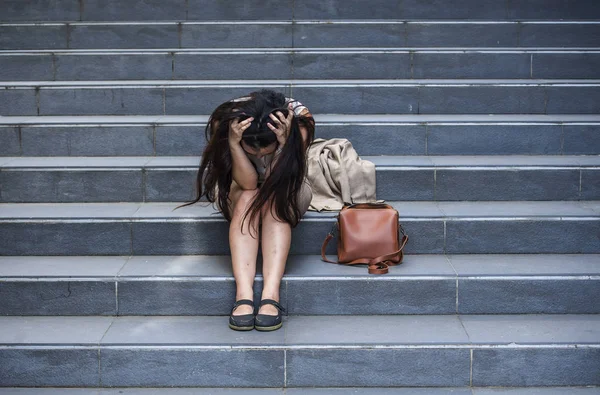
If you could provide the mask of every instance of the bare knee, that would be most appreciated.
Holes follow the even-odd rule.
[[[246,212],[251,205],[255,198],[258,192],[258,188],[253,190],[242,190],[240,191],[236,200],[234,204],[233,216],[240,216],[246,213]]]

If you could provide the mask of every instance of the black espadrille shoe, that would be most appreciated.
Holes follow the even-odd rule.
[[[231,310],[229,320],[229,328],[240,331],[244,331],[253,330],[255,323],[255,317],[254,313],[252,314],[238,315],[233,316],[233,311],[239,306],[244,304],[254,306],[254,301],[247,299],[242,299],[235,302]]]
[[[268,315],[262,314],[257,314],[255,318],[255,328],[260,331],[272,331],[278,329],[282,326],[282,312],[286,313],[285,310],[277,301],[270,299],[264,299],[260,301],[260,306],[271,304],[275,306],[278,310],[277,316]]]

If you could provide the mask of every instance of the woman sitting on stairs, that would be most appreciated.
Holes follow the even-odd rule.
[[[307,172],[306,165],[307,149],[314,138],[314,120],[308,109],[298,102],[270,90],[262,90],[219,105],[210,116],[206,129],[207,145],[203,153],[197,180],[197,194],[196,199],[183,205],[197,203],[203,195],[209,201],[217,204],[218,209],[229,222],[229,238],[233,271],[237,289],[236,298],[229,319],[229,327],[236,330],[252,330],[271,331],[281,327],[284,309],[279,303],[279,290],[291,243],[291,229],[296,226],[309,207],[312,197],[311,189],[306,177]],[[254,315],[253,289],[260,240],[262,246],[263,266],[263,288],[259,310]]]

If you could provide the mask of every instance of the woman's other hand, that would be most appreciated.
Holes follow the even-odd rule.
[[[279,147],[283,147],[289,135],[291,127],[292,120],[294,116],[294,113],[292,109],[290,109],[286,118],[281,111],[277,111],[274,116],[274,114],[270,114],[270,118],[272,119],[273,123],[267,123],[268,127],[276,134],[279,145]]]
[[[238,118],[234,119],[230,124],[229,131],[229,140],[230,144],[240,144],[242,137],[243,133],[250,125],[254,118],[250,117],[245,120],[240,122]]]

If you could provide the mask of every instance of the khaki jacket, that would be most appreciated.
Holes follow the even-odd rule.
[[[348,140],[339,138],[327,140],[320,138],[314,140],[309,148],[307,160],[308,172],[307,177],[312,189],[313,195],[309,209],[310,211],[340,210],[345,202],[352,203],[362,203],[376,201],[376,181],[375,166],[372,162],[360,159],[358,155]]]

